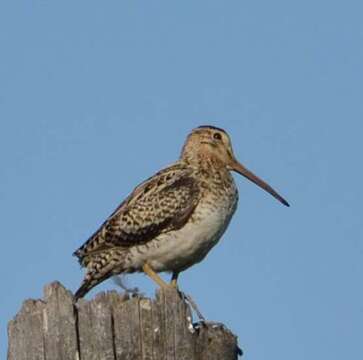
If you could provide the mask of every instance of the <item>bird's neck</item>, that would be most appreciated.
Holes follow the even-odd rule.
[[[189,165],[195,167],[208,171],[222,170],[226,170],[225,164],[216,156],[210,153],[200,152],[183,152],[181,156],[181,160],[185,162]]]

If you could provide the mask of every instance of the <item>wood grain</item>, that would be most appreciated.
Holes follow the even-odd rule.
[[[192,315],[189,307],[174,290],[158,290],[154,300],[140,296],[130,297],[116,292],[100,293],[93,299],[89,301],[82,299],[75,304],[72,293],[64,288],[58,281],[44,287],[44,300],[26,300],[18,314],[8,323],[8,360],[154,360],[212,360],[217,359],[236,360],[239,352],[236,336],[222,325],[213,323],[192,324]]]

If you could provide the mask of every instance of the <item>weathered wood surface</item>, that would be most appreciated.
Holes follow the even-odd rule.
[[[74,306],[73,295],[58,282],[46,286],[44,292],[44,300],[26,300],[18,314],[8,325],[8,360],[151,360],[237,360],[239,350],[236,337],[223,326],[208,324],[192,324],[190,309],[175,291],[158,291],[155,300],[137,296],[132,298],[114,291],[99,294],[91,301],[81,300]]]

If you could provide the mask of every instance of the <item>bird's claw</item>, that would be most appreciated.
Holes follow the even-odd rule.
[[[140,291],[138,287],[130,288],[125,285],[121,277],[122,276],[114,276],[113,279],[114,282],[125,291],[125,293],[131,296],[132,297],[142,296],[143,294],[144,293],[140,293]]]

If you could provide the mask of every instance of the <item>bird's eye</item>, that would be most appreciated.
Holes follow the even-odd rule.
[[[222,140],[222,137],[220,133],[214,133],[213,136],[214,139],[218,140]]]

